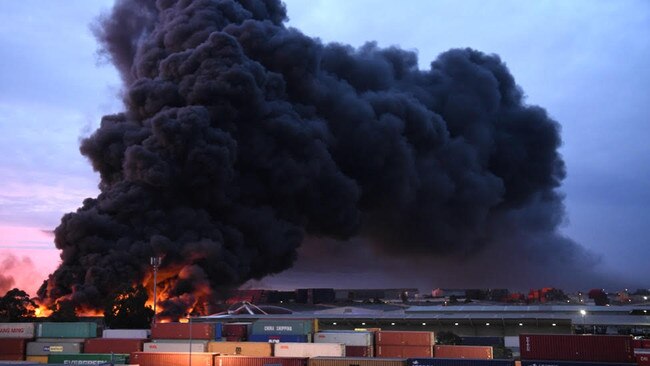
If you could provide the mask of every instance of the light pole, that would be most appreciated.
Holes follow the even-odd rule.
[[[156,314],[157,292],[157,270],[161,263],[161,257],[151,257],[150,259],[150,263],[153,268],[153,313],[154,311],[152,322],[154,325],[156,322]]]
[[[581,308],[580,312],[582,319],[583,330],[583,334],[584,334],[586,330],[585,323],[585,317],[587,313],[586,310],[582,309]]]

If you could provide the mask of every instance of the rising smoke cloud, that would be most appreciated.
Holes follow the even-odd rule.
[[[148,280],[149,256],[162,255],[170,299],[168,306],[182,308],[200,296],[209,303],[222,290],[290,268],[305,237],[345,240],[361,237],[382,255],[469,258],[491,247],[515,246],[517,255],[525,256],[552,250],[570,261],[580,256],[594,261],[584,249],[556,232],[564,217],[562,197],[557,190],[566,174],[559,152],[559,126],[541,107],[529,106],[501,58],[470,49],[455,49],[442,53],[427,70],[418,70],[416,53],[394,47],[382,48],[371,42],[357,49],[339,43],[325,44],[283,24],[287,15],[283,4],[273,0],[225,0],[169,1],[117,1],[111,12],[100,19],[95,32],[105,54],[119,71],[123,80],[125,112],[103,117],[100,128],[81,143],[81,150],[101,177],[99,197],[86,199],[77,211],[65,215],[55,233],[63,262],[38,291],[42,299],[70,298],[74,303],[100,308],[110,292],[122,284]]]

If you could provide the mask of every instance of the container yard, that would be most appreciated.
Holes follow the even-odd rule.
[[[95,322],[53,323],[0,323],[0,366],[7,362],[19,362],[24,365],[47,364],[163,365],[170,366],[192,365],[219,366],[262,366],[271,364],[289,366],[516,366],[650,366],[650,340],[618,335],[521,334],[517,337],[473,336],[458,337],[455,344],[438,344],[436,334],[430,331],[386,330],[375,328],[319,330],[319,321],[312,319],[276,319],[246,322],[219,322],[212,319],[208,322],[176,323],[157,323],[149,330],[100,329]]]

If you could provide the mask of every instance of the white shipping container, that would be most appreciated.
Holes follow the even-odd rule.
[[[27,339],[34,338],[35,332],[35,328],[34,323],[0,323],[0,338],[16,338]]]
[[[317,357],[322,356],[341,357],[345,357],[345,345],[338,343],[278,343],[274,344],[274,357]]]
[[[374,334],[370,332],[356,332],[352,331],[342,332],[331,332],[317,332],[314,336],[314,343],[338,343],[343,344],[349,346],[373,346],[374,342]]]
[[[104,338],[110,338],[131,339],[149,339],[151,331],[148,329],[104,329],[102,336]]]
[[[82,353],[83,347],[83,343],[57,342],[28,342],[26,346],[26,356],[46,356],[50,354],[60,354],[64,353],[69,354],[75,354]]]
[[[504,339],[504,346],[507,348],[519,348],[520,344],[519,343],[519,336],[505,336]]]
[[[143,351],[146,352],[206,352],[207,348],[207,342],[198,342],[148,342],[143,344]]]

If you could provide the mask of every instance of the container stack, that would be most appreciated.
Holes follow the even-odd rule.
[[[283,342],[295,342],[302,343],[311,342],[311,336],[316,330],[316,320],[311,319],[305,320],[259,320],[253,323],[251,327],[251,333],[248,339],[255,342],[272,342],[276,343]]]
[[[232,342],[243,342],[248,340],[248,336],[250,328],[252,323],[239,322],[237,323],[226,323],[222,325],[222,340]]]
[[[168,323],[156,323],[152,325],[151,333],[152,341],[144,343],[142,351],[146,353],[164,353],[173,352],[200,353],[207,352],[207,346],[208,342],[213,341],[217,338],[221,339],[221,327],[220,323],[185,323],[172,322]]]
[[[345,345],[338,343],[290,343],[280,343],[274,344],[274,356],[279,357],[298,357],[307,358],[323,356],[338,357],[342,357],[346,356],[345,351]]]
[[[269,357],[273,355],[272,343],[264,342],[225,342],[208,342],[208,352],[218,353],[224,355],[237,355],[244,356],[265,357]]]
[[[521,366],[536,366],[542,364],[546,366],[569,366],[580,365],[580,362],[599,362],[602,366],[611,365],[629,364],[635,362],[633,338],[629,336],[584,335],[520,334],[520,340]]]
[[[400,358],[378,358],[360,357],[356,358],[352,357],[339,358],[333,357],[316,357],[309,359],[308,366],[406,366],[406,359]]]
[[[374,333],[366,331],[323,331],[314,334],[314,343],[340,343],[345,345],[345,355],[348,357],[374,357]]]
[[[33,342],[28,342],[26,349],[26,360],[41,363],[49,363],[49,355],[76,355],[83,352],[83,345],[87,338],[97,338],[97,324],[93,322],[64,322],[60,323],[50,322],[45,322],[36,324],[36,340]]]
[[[433,357],[433,346],[435,338],[433,332],[403,331],[379,331],[375,333],[375,353],[376,357],[405,358]]]
[[[35,323],[0,323],[0,360],[5,361],[20,361],[25,360],[26,352],[26,345],[28,341],[34,338],[35,334]]]
[[[406,366],[515,366],[516,364],[514,360],[504,360],[482,359],[441,358],[410,358],[406,360]]]

